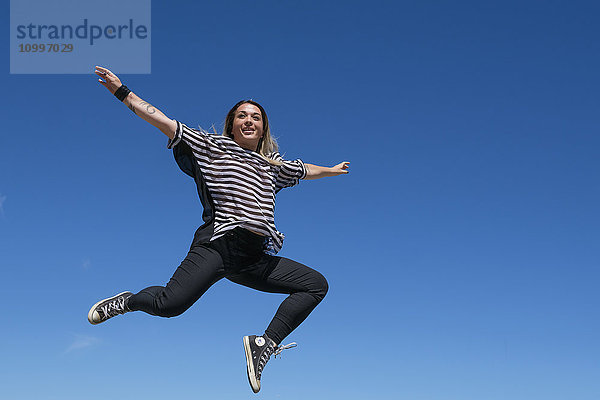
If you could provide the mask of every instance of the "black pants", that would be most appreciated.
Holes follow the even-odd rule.
[[[265,332],[267,336],[278,344],[302,322],[326,295],[328,288],[327,280],[318,272],[304,265],[289,259],[265,254],[262,250],[264,238],[243,228],[235,228],[214,241],[198,244],[193,243],[188,254],[165,287],[159,286],[149,287],[130,297],[127,304],[128,308],[133,311],[143,311],[152,315],[167,317],[180,315],[189,308],[216,282],[224,277],[236,283],[266,292],[290,294],[287,298],[283,301]]]

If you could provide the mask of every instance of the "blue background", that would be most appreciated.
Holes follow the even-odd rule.
[[[221,128],[226,112],[238,100],[251,97],[265,106],[284,155],[327,166],[350,160],[350,175],[305,182],[278,195],[277,224],[287,240],[280,254],[319,269],[331,283],[328,297],[284,343],[295,340],[300,345],[267,365],[261,398],[428,399],[596,399],[600,397],[598,331],[599,225],[598,96],[599,80],[598,3],[581,1],[440,1],[400,2],[376,1],[330,2],[154,2],[152,10],[152,75],[116,74],[140,97],[188,125]],[[163,134],[130,112],[98,83],[90,64],[89,75],[9,75],[8,38],[0,44],[4,59],[1,80],[4,129],[0,149],[0,262],[2,272],[0,388],[5,399],[210,398],[228,399],[255,398],[247,384],[241,337],[263,331],[283,296],[256,292],[224,280],[218,283],[183,316],[167,320],[135,312],[94,327],[85,318],[91,304],[116,292],[165,283],[185,256],[202,212],[193,182],[177,168]]]

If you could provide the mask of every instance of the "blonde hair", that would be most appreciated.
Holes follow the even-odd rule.
[[[263,135],[258,144],[256,151],[260,156],[273,165],[282,165],[282,163],[269,157],[269,155],[278,151],[278,145],[274,137],[271,135],[269,123],[267,115],[263,107],[255,101],[249,99],[240,101],[231,108],[226,117],[222,135],[233,139],[234,137],[232,131],[236,110],[242,105],[247,103],[258,107],[261,113],[263,125]]]

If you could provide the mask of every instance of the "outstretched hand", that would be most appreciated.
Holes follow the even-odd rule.
[[[95,68],[95,73],[106,80],[102,82],[102,79],[98,79],[98,82],[108,89],[113,95],[115,92],[122,84],[119,78],[113,73],[109,70],[103,67],[97,66]]]
[[[345,161],[341,163],[340,163],[333,167],[332,168],[332,172],[336,175],[344,174],[348,174],[349,172],[348,170],[350,162]]]

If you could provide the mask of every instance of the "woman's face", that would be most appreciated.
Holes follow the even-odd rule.
[[[262,115],[260,109],[254,105],[249,103],[245,103],[239,106],[234,115],[232,131],[234,141],[243,148],[255,151],[259,141],[263,134],[263,124]]]

